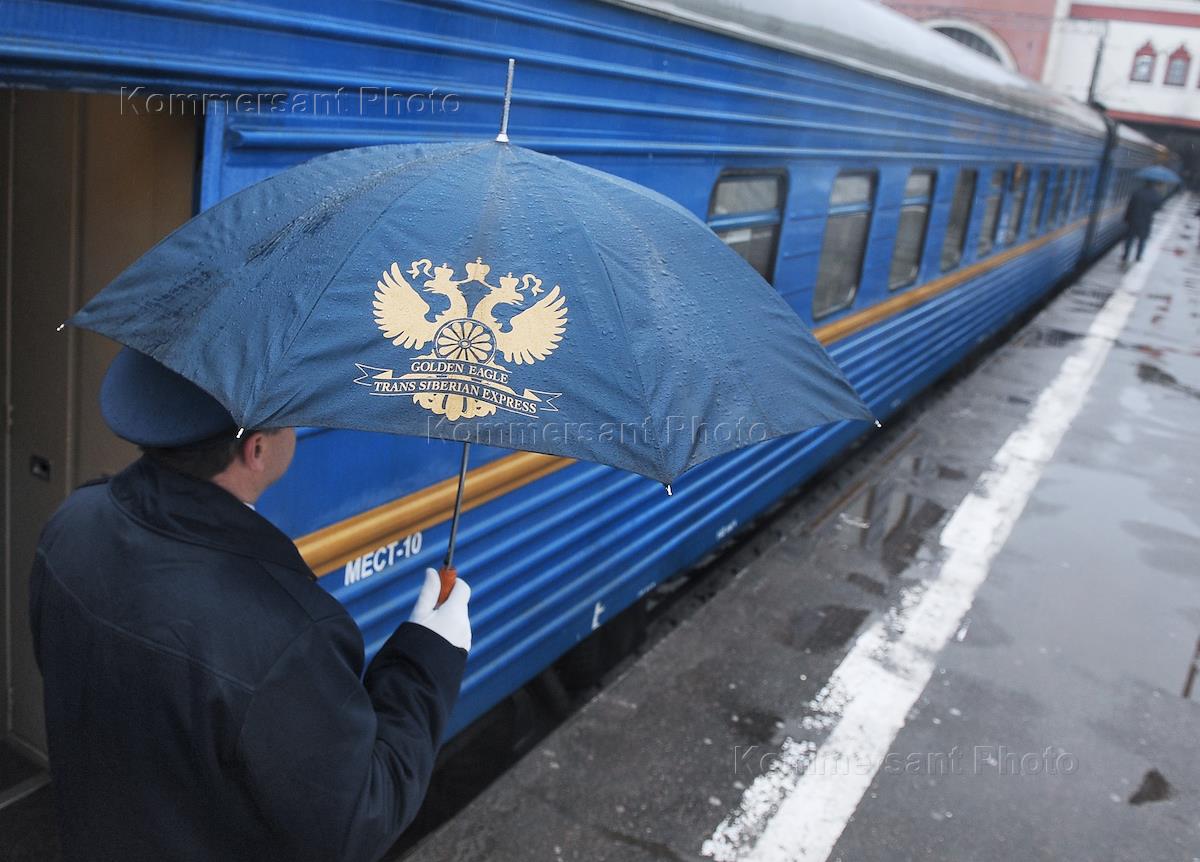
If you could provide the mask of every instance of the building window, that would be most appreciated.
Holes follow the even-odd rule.
[[[950,25],[934,26],[934,30],[985,56],[1002,65],[1003,61],[998,52],[984,39],[980,36],[963,28]]]
[[[1148,83],[1152,81],[1156,58],[1156,52],[1149,40],[1135,54],[1130,80],[1136,82],[1144,82]]]
[[[785,176],[780,173],[763,173],[741,174],[722,175],[716,183],[710,201],[708,223],[717,235],[748,262],[769,282],[773,278],[786,191]]]
[[[959,172],[955,187],[946,232],[943,243],[941,258],[941,270],[946,271],[958,266],[962,259],[974,198],[978,172],[972,169],[964,169]]]
[[[1181,45],[1169,56],[1164,83],[1171,86],[1184,86],[1187,80],[1191,57],[1185,46]]]
[[[1012,199],[1011,209],[1005,239],[1006,244],[1011,244],[1019,237],[1024,223],[1025,209],[1029,183],[1029,172],[1023,164],[1014,164],[1011,181]]]
[[[841,172],[835,180],[830,197],[830,205],[819,262],[813,301],[813,315],[816,319],[851,305],[858,288],[863,266],[876,187],[876,172]]]
[[[994,249],[998,236],[999,220],[1007,176],[1004,171],[993,171],[984,206],[983,216],[978,243],[978,255],[981,257],[988,254]]]
[[[894,290],[916,282],[919,273],[929,216],[935,173],[929,170],[912,170],[906,182],[903,201],[900,212],[889,277],[889,289]]]

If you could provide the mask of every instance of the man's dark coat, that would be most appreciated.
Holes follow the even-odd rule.
[[[32,574],[31,613],[36,655],[44,677],[49,754],[65,857],[70,860],[253,860],[375,860],[413,818],[423,798],[445,723],[457,696],[467,653],[424,627],[405,622],[390,637],[360,680],[363,658],[362,635],[341,604],[317,585],[291,540],[262,517],[213,483],[186,477],[143,458],[108,482],[80,488],[67,500],[44,529]]]
[[[1151,229],[1154,214],[1160,204],[1159,196],[1152,187],[1144,185],[1133,192],[1128,203],[1124,220],[1133,235],[1144,238],[1148,237]]]

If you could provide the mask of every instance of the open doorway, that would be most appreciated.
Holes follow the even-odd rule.
[[[92,333],[55,329],[68,316],[146,250],[193,213],[199,122],[198,117],[122,112],[118,96],[0,88],[0,246],[3,250],[3,347],[0,358],[7,412],[3,469],[3,557],[5,596],[0,642],[6,684],[0,692],[5,727],[0,753],[0,808],[44,783],[45,743],[40,676],[33,655],[28,618],[28,573],[41,526],[72,489],[85,480],[121,469],[136,456],[136,449],[110,434],[99,413],[97,399],[101,378],[117,347]]]

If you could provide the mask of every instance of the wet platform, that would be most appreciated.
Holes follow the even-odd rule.
[[[880,441],[773,518],[728,564],[740,569],[735,579],[451,821],[425,838],[407,860],[935,860],[1200,860],[1200,681],[1197,670],[1200,629],[1200,254],[1191,199],[1164,206],[1143,262],[1124,269],[1116,249],[972,371],[884,430]]]

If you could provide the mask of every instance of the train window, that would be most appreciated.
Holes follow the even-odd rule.
[[[941,270],[946,271],[955,267],[961,262],[963,254],[976,186],[978,171],[971,169],[962,169],[957,178],[941,255]]]
[[[1005,238],[1006,244],[1011,244],[1019,237],[1024,223],[1025,209],[1029,183],[1029,174],[1027,168],[1021,164],[1014,164],[1011,179],[1011,188],[1012,194],[1010,212]]]
[[[830,205],[820,257],[813,299],[813,315],[815,319],[849,306],[853,302],[861,276],[874,200],[876,172],[842,172],[836,178],[830,196]]]
[[[1067,172],[1065,192],[1062,197],[1060,212],[1060,221],[1065,221],[1069,219],[1072,213],[1072,209],[1079,170],[1071,169]]]
[[[1070,204],[1074,194],[1075,172],[1073,169],[1063,170],[1061,185],[1062,185],[1057,216],[1057,222],[1061,224],[1065,224],[1070,214]]]
[[[1074,168],[1066,172],[1064,179],[1064,189],[1060,207],[1060,220],[1064,222],[1068,222],[1072,211],[1072,203],[1074,198],[1078,172]]]
[[[1032,221],[1031,226],[1031,235],[1037,235],[1041,230],[1044,216],[1043,207],[1049,179],[1048,172],[1042,170],[1038,175],[1037,184],[1035,189],[1031,206]]]
[[[913,283],[918,277],[929,217],[935,173],[929,170],[913,170],[906,181],[889,276],[889,289],[894,290]]]
[[[719,176],[710,200],[708,223],[715,233],[748,262],[769,282],[773,278],[786,191],[785,177],[780,172],[767,173],[736,173]]]
[[[1052,227],[1058,223],[1059,210],[1065,179],[1064,172],[1060,170],[1050,171],[1049,188],[1050,196],[1045,213],[1045,222],[1047,227]]]
[[[999,219],[1007,175],[1004,171],[997,170],[992,173],[988,194],[984,207],[983,219],[978,242],[978,254],[981,256],[989,254],[995,247],[997,241],[999,225]]]
[[[1077,215],[1083,210],[1089,182],[1090,178],[1090,171],[1083,169],[1080,172],[1080,180],[1077,186],[1074,210]]]

